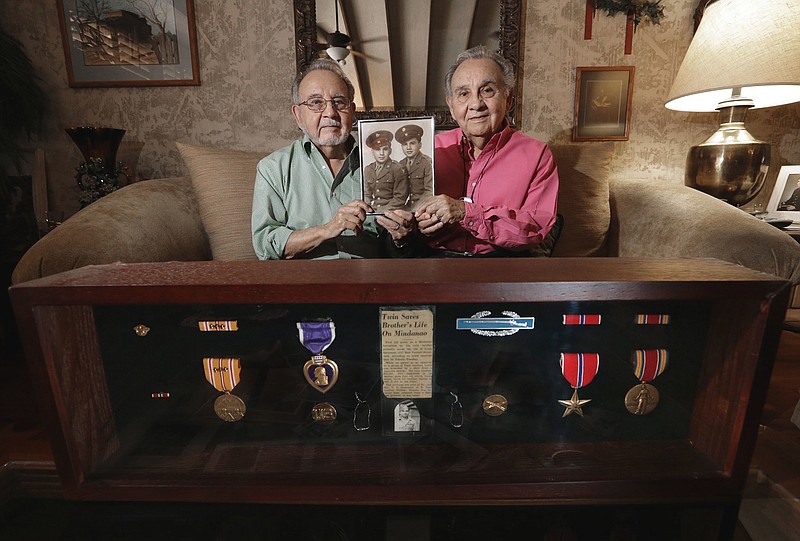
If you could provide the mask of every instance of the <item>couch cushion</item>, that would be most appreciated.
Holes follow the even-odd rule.
[[[251,229],[252,197],[257,163],[267,153],[227,150],[177,143],[178,148],[189,171],[196,196],[202,223],[208,237],[213,260],[240,260],[257,259],[252,244]]]
[[[561,257],[606,255],[606,241],[610,223],[609,184],[609,171],[613,149],[613,143],[585,143],[583,144],[554,144],[550,147],[558,167],[560,183],[558,205],[558,213],[564,216],[563,231],[552,255]]]

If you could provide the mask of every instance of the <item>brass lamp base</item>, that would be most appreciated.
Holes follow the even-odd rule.
[[[717,131],[708,140],[690,149],[686,164],[685,185],[699,190],[737,206],[743,205],[753,199],[761,190],[765,182],[770,160],[770,144],[754,139],[744,126],[744,115],[749,107],[736,105],[729,107],[721,107],[720,111],[723,121]]]

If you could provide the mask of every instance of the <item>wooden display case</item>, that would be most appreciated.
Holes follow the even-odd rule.
[[[789,295],[789,282],[715,260],[561,259],[526,259],[222,262],[123,264],[88,267],[11,287],[11,297],[66,497],[73,499],[327,504],[476,505],[718,504],[730,521],[738,508]],[[381,314],[382,309],[424,310],[433,314],[431,398],[413,397],[420,428],[408,433],[393,432],[389,423],[398,399],[383,396]],[[322,394],[305,380],[302,367],[311,355],[298,340],[298,321],[334,320],[337,335],[325,354],[339,364],[338,383]],[[220,393],[204,377],[203,358],[237,358],[242,368],[234,391],[248,408],[240,422],[226,422],[216,415],[213,404]],[[631,365],[635,351],[667,350],[669,365],[651,382],[661,397],[653,412],[638,416],[626,408],[624,395],[639,383]],[[573,390],[560,371],[561,353],[597,353],[601,362],[596,377],[579,391],[583,415],[564,413]],[[485,316],[533,318],[533,328],[496,335],[455,329],[457,320]],[[236,321],[236,332],[200,332],[201,321]],[[323,401],[336,409],[336,421],[315,422],[311,410]],[[600,325],[564,325],[564,315],[601,315]],[[484,399],[500,394],[506,402],[501,415],[488,415]],[[637,324],[640,315],[669,316],[667,324]],[[456,396],[462,417],[452,416]]]

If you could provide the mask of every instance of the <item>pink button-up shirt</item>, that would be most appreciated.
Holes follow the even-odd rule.
[[[435,248],[478,254],[491,252],[499,248],[515,251],[522,251],[541,242],[555,222],[558,187],[557,169],[550,148],[545,144],[507,126],[492,137],[476,159],[472,158],[471,145],[458,128],[435,136],[435,193],[457,198],[465,198],[466,215],[459,224],[450,225],[430,238],[430,245]]]

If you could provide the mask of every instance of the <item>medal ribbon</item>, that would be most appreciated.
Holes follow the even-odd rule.
[[[601,314],[563,314],[563,325],[601,325]]]
[[[335,327],[332,321],[324,322],[301,322],[296,324],[299,332],[299,340],[304,346],[316,356],[321,354],[335,339]]]
[[[204,358],[203,363],[206,380],[217,390],[223,392],[231,392],[239,382],[241,367],[240,358]]]
[[[589,384],[597,374],[599,369],[599,353],[561,353],[560,362],[562,374],[572,387],[577,389]]]
[[[635,350],[633,354],[631,362],[635,376],[644,383],[652,381],[658,376],[667,368],[669,355],[667,349],[651,349],[649,350]]]

